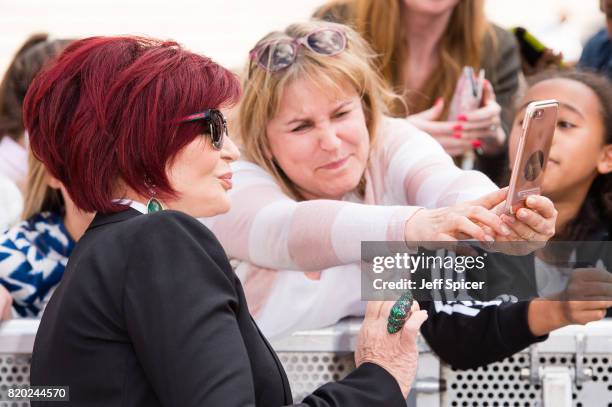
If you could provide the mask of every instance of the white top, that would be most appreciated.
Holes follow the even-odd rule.
[[[7,229],[17,223],[20,219],[23,208],[23,199],[21,193],[13,181],[0,173],[0,231]]]
[[[21,145],[8,136],[3,136],[0,142],[0,174],[8,178],[17,184],[21,184],[26,180],[28,169],[28,157],[27,150]]]

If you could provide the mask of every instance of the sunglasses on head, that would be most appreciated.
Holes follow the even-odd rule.
[[[227,134],[227,123],[222,113],[216,109],[206,109],[205,111],[197,113],[184,117],[179,120],[182,123],[191,122],[199,120],[203,120],[209,124],[209,134],[211,138],[213,147],[217,150],[221,150],[223,145],[224,138]]]
[[[345,50],[347,45],[346,33],[338,29],[319,29],[299,38],[291,39],[283,39],[276,41],[264,43],[251,50],[249,54],[250,60],[256,62],[258,66],[270,72],[276,72],[286,68],[295,62],[298,52],[299,47],[303,46],[311,51],[321,55],[330,56],[334,56]]]

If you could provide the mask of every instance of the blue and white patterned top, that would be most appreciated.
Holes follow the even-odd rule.
[[[68,233],[64,225],[62,216],[53,213],[43,212],[17,224],[0,235],[0,282],[11,294],[13,298],[13,307],[17,314],[23,317],[40,317],[52,293],[62,278],[69,256],[76,244]]]

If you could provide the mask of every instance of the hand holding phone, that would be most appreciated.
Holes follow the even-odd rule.
[[[462,73],[457,82],[454,94],[450,106],[448,117],[449,120],[456,120],[460,115],[464,115],[479,108],[482,103],[483,92],[485,79],[484,77],[485,73],[482,68],[477,76],[472,67],[467,66],[463,68]]]
[[[505,213],[515,214],[518,209],[524,206],[525,199],[530,195],[539,195],[541,191],[541,186],[548,159],[550,149],[556,126],[559,103],[555,100],[533,101],[527,106],[523,123],[522,133],[519,142],[516,157],[513,163],[508,195],[506,200]]]

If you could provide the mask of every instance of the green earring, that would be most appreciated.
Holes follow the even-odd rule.
[[[163,206],[159,200],[155,198],[156,195],[155,186],[150,180],[150,178],[145,174],[144,181],[145,187],[148,189],[151,196],[146,206],[148,214],[164,210]]]
[[[147,204],[147,213],[152,213],[160,211],[164,209],[161,203],[155,198],[150,198]]]

